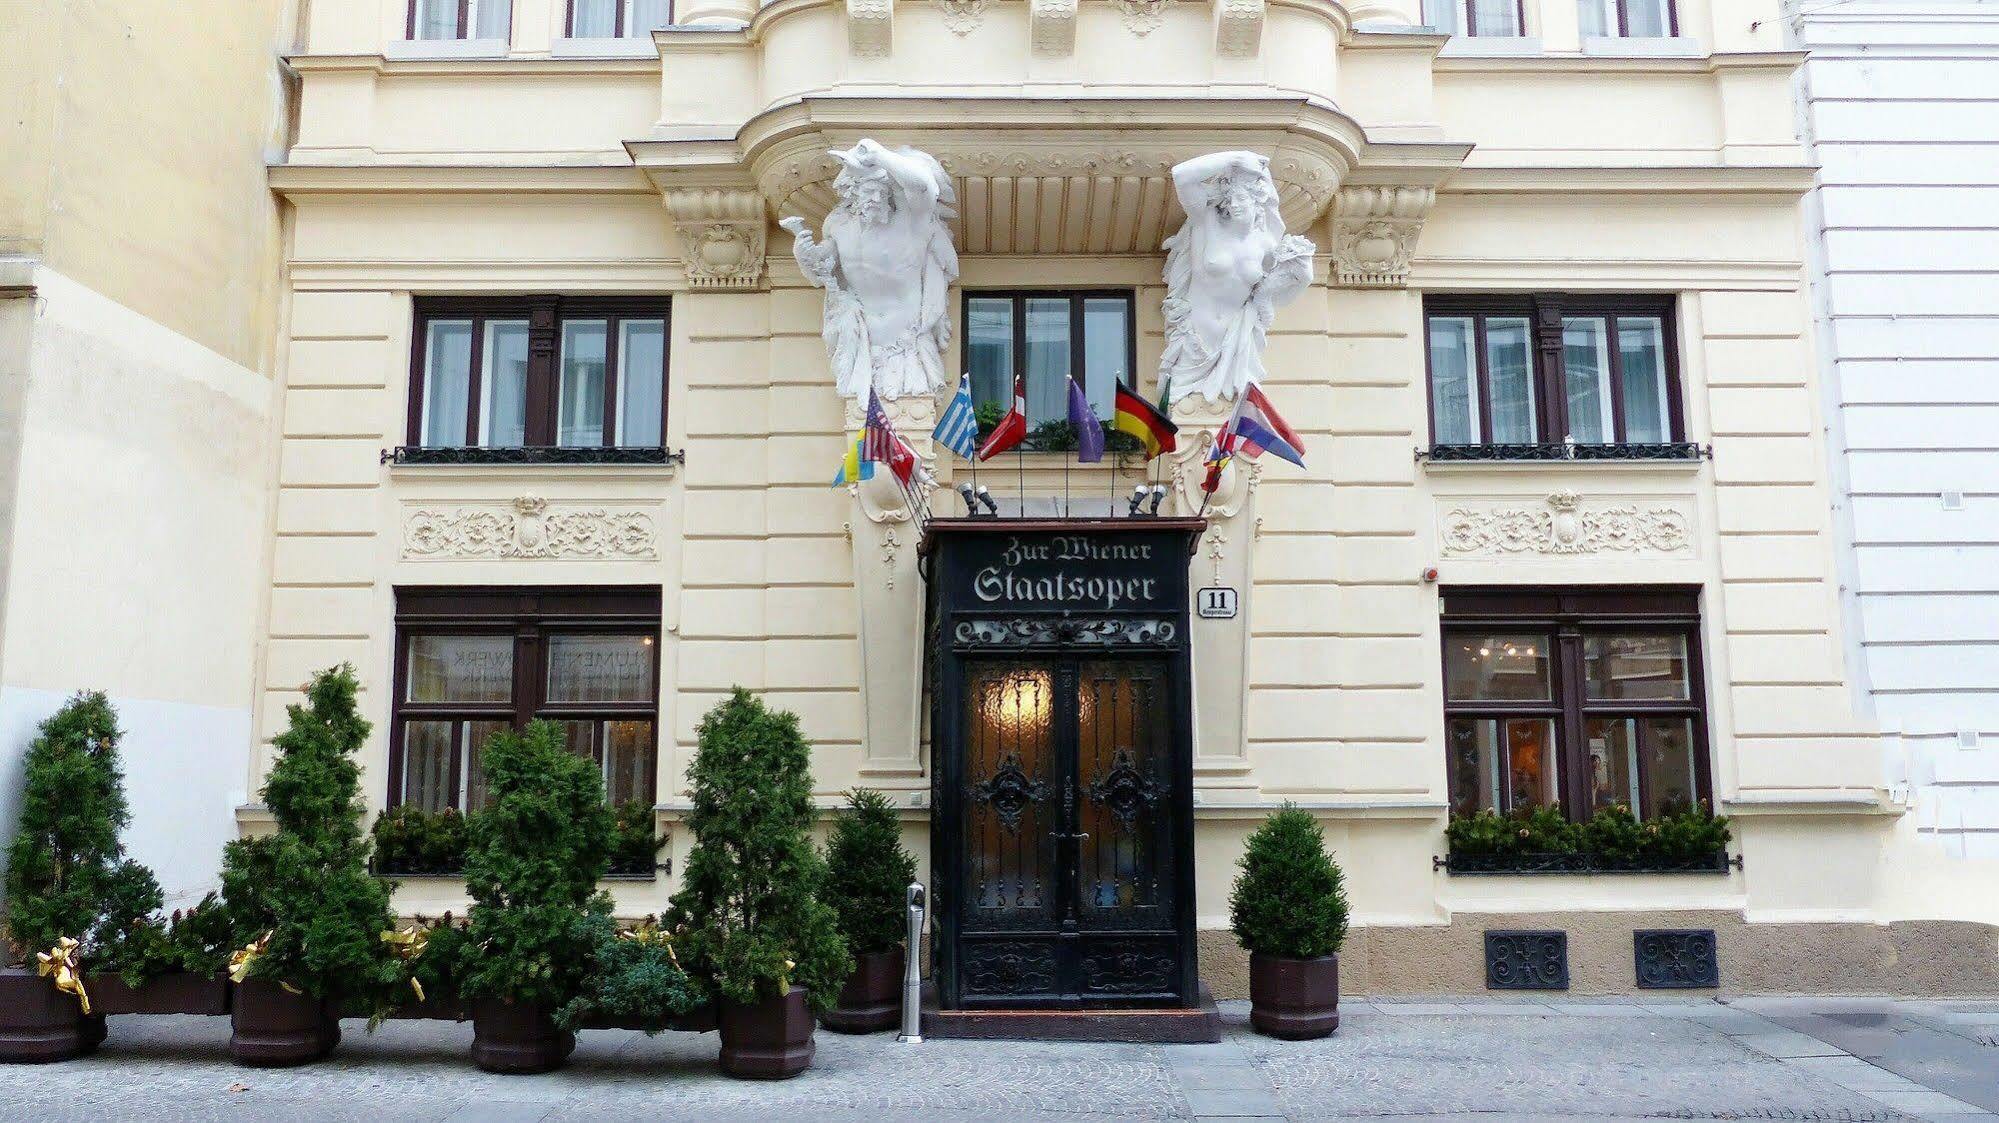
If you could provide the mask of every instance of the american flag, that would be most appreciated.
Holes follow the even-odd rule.
[[[886,418],[877,393],[871,388],[865,418],[862,445],[862,458],[870,462],[892,464],[895,458],[895,446],[900,443]]]

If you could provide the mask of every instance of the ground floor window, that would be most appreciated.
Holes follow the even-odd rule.
[[[488,801],[478,759],[485,742],[497,730],[519,727],[537,716],[562,723],[572,752],[592,759],[602,769],[610,802],[654,801],[659,685],[658,647],[661,598],[658,588],[523,588],[454,589],[398,588],[396,658],[390,752],[390,806],[412,803],[429,810],[480,808]]]
[[[1559,804],[1580,821],[1606,806],[1623,804],[1642,820],[1686,810],[1710,794],[1697,590],[1676,588],[1496,589],[1453,588],[1443,593],[1442,635],[1447,754],[1452,812],[1459,815]]]

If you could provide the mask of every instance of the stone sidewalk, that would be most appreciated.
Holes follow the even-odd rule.
[[[363,1120],[367,1121],[784,1120],[801,1123],[890,1120],[1293,1119],[1426,1117],[1492,1120],[1635,1119],[1891,1121],[1994,1118],[1999,1109],[1999,1004],[1822,999],[1622,1000],[1346,1000],[1340,1033],[1320,1043],[1281,1043],[1247,1033],[1243,1003],[1223,1003],[1228,1035],[1216,1045],[1163,1046],[943,1041],[900,1047],[889,1034],[854,1039],[821,1032],[815,1069],[779,1085],[735,1082],[716,1074],[712,1035],[588,1032],[566,1071],[536,1078],[479,1074],[466,1059],[471,1027],[438,1023],[390,1024],[371,1036],[354,1020],[333,1059],[304,1069],[256,1072],[229,1063],[223,1019],[116,1017],[99,1055],[57,1066],[0,1067],[0,1120]]]

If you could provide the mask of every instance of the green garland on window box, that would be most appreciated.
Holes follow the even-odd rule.
[[[1449,852],[1444,864],[1452,873],[1638,873],[1725,872],[1728,867],[1727,845],[1732,837],[1727,816],[1715,816],[1703,802],[1691,808],[1640,821],[1626,805],[1618,804],[1600,809],[1585,824],[1568,821],[1557,804],[1516,811],[1505,816],[1488,809],[1469,816],[1453,815],[1446,829]]]

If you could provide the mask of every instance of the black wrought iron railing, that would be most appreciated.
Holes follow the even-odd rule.
[[[1440,444],[1416,451],[1417,458],[1434,462],[1552,462],[1585,461],[1695,461],[1712,456],[1711,448],[1694,442],[1595,444],[1554,442],[1518,444]]]
[[[411,465],[473,466],[486,465],[571,465],[656,466],[684,463],[685,452],[659,447],[578,447],[534,446],[508,447],[400,446],[381,452],[382,463],[400,466]]]

